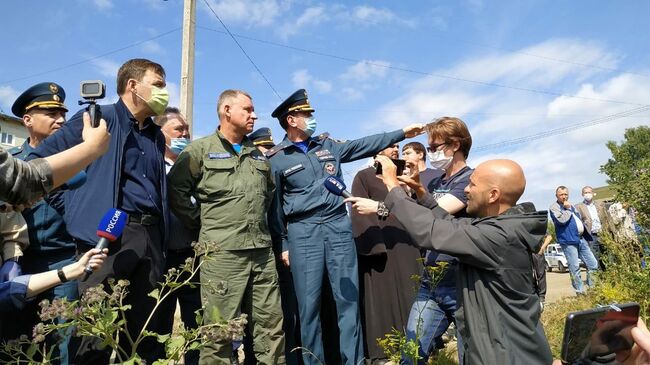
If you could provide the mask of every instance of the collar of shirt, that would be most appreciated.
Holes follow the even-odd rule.
[[[232,152],[236,152],[236,155],[243,155],[248,153],[252,150],[257,149],[247,136],[244,136],[239,144],[241,147],[241,149],[238,153],[235,149],[232,143],[226,139],[224,135],[220,131],[220,127],[217,128],[216,134],[221,141],[223,146],[229,146],[232,150]]]
[[[115,103],[116,109],[120,115],[118,120],[123,121],[127,124],[129,120],[131,124],[129,127],[135,128],[137,125],[139,128],[139,122],[128,108],[121,98]],[[143,128],[138,130],[143,130],[149,127],[153,122],[152,117],[147,117],[144,121]]]

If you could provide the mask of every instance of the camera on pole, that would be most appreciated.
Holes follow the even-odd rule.
[[[88,80],[86,81],[82,81],[80,85],[80,94],[84,101],[80,100],[78,101],[79,105],[88,104],[87,110],[89,113],[92,127],[97,127],[101,118],[101,113],[100,106],[96,104],[96,101],[105,97],[105,84],[100,80]]]

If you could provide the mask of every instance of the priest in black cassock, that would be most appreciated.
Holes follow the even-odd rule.
[[[387,362],[386,356],[378,345],[377,339],[383,337],[394,328],[404,332],[419,283],[412,279],[412,275],[421,275],[422,269],[420,250],[411,243],[410,237],[400,224],[383,206],[383,201],[388,192],[381,179],[381,175],[376,174],[374,167],[369,167],[358,172],[354,179],[352,187],[352,195],[361,198],[368,198],[354,204],[358,209],[352,209],[352,224],[357,248],[362,318],[365,346],[365,357],[371,360],[373,365],[380,365]],[[393,145],[379,153],[392,158],[398,158],[399,145]],[[361,210],[377,213],[369,215],[362,215],[357,212]]]

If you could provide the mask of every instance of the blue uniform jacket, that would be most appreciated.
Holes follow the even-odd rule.
[[[7,281],[0,283],[0,312],[5,312],[22,309],[27,301],[26,297],[27,293],[27,286],[32,275],[21,275],[10,281]]]
[[[41,200],[29,208],[22,211],[22,215],[28,226],[29,241],[30,243],[29,250],[23,260],[23,266],[25,266],[25,262],[37,261],[52,264],[62,260],[71,258],[75,251],[75,245],[72,238],[68,233],[64,222],[63,215],[65,210],[64,203],[63,191],[56,191],[46,196]],[[14,157],[24,160],[33,149],[29,144],[29,138],[22,146],[14,148],[9,151]]]
[[[97,226],[105,213],[112,208],[118,208],[118,201],[125,143],[135,120],[132,114],[120,98],[116,104],[101,106],[102,117],[106,121],[111,137],[109,149],[106,153],[91,164],[86,168],[87,178],[86,184],[77,189],[66,191],[64,195],[65,207],[64,218],[71,236],[88,244],[94,245],[98,238],[96,234]],[[50,156],[74,146],[82,142],[83,123],[82,118],[83,110],[82,109],[64,124],[60,130],[43,141],[33,152],[29,154],[28,159]],[[160,181],[163,213],[161,225],[161,232],[164,238],[168,237],[167,233],[169,208],[165,198],[167,193],[164,157],[165,143],[164,136],[157,125],[151,124],[150,128],[156,128],[156,143],[160,153],[157,157],[160,165]]]
[[[329,176],[341,177],[340,164],[373,156],[391,144],[404,140],[404,133],[401,129],[393,132],[378,134],[350,141],[338,141],[331,138],[326,133],[310,139],[307,154],[304,153],[290,141],[286,135],[282,142],[267,152],[276,185],[275,194],[270,212],[269,226],[276,251],[279,245],[283,251],[288,250],[286,223],[299,220],[307,222],[327,221],[346,214],[343,198],[330,193],[324,186],[323,182]]]

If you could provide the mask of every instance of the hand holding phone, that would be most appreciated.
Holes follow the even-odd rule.
[[[391,161],[395,164],[397,168],[396,173],[397,176],[400,176],[404,174],[404,170],[406,166],[406,161],[401,159],[391,159]],[[375,161],[374,166],[377,175],[381,175],[382,173],[382,166],[380,162]]]
[[[618,305],[595,308],[583,311],[569,313],[566,318],[564,335],[561,356],[563,361],[570,363],[580,359],[591,359],[595,357],[630,349],[634,343],[631,332],[638,322],[640,306],[636,303],[628,303]]]

